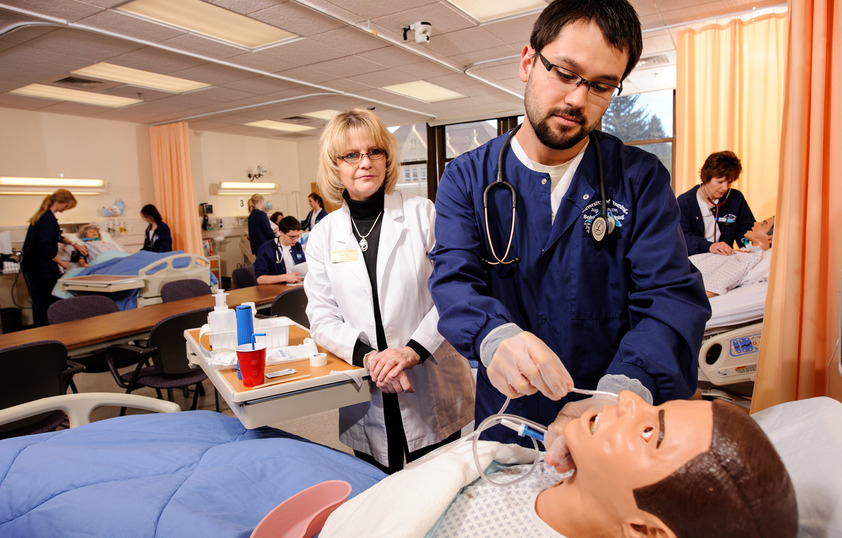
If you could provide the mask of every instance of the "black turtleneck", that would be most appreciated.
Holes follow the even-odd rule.
[[[386,340],[379,304],[376,270],[380,236],[383,221],[385,217],[382,213],[384,209],[385,187],[381,187],[369,199],[360,201],[350,199],[347,190],[343,193],[343,197],[349,208],[351,218],[356,227],[352,224],[352,232],[358,242],[365,234],[368,247],[363,256],[371,286],[376,330],[377,350],[385,350],[388,346]],[[364,355],[374,349],[358,339],[355,345],[352,361],[354,365],[362,367]],[[422,362],[431,354],[423,346],[411,339],[406,345],[410,347],[420,355]]]

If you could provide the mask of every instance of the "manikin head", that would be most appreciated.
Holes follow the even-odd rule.
[[[752,418],[736,406],[719,401],[671,401],[655,408],[630,392],[622,392],[618,405],[587,413],[565,425],[564,434],[578,471],[572,477],[540,494],[536,507],[541,518],[566,536],[657,536],[699,537],[796,536],[797,512],[794,489],[783,463],[768,438]],[[564,510],[552,510],[552,506],[565,506]]]
[[[769,250],[772,245],[775,221],[775,215],[762,221],[755,222],[751,230],[750,230],[744,234],[745,239],[749,240],[753,245],[759,247],[764,250]]]
[[[93,225],[89,225],[84,228],[81,232],[80,237],[84,239],[102,239],[98,228]]]

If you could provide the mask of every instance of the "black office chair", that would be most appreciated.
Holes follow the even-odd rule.
[[[47,314],[49,323],[53,324],[84,319],[99,315],[117,312],[118,308],[115,302],[110,298],[99,295],[86,295],[60,300],[50,305]],[[91,352],[74,356],[73,361],[82,365],[85,373],[100,373],[109,371],[106,359],[106,349],[102,348]],[[136,364],[136,359],[116,363],[117,369]],[[78,391],[71,377],[69,384],[73,393],[77,393]]]
[[[184,331],[201,326],[207,322],[207,316],[212,308],[204,308],[170,316],[158,322],[151,330],[149,338],[149,346],[145,348],[127,344],[118,344],[108,347],[107,362],[110,370],[116,382],[129,393],[143,386],[154,388],[159,399],[163,399],[161,389],[167,389],[169,400],[173,401],[172,388],[185,388],[195,384],[191,410],[195,410],[197,406],[198,396],[204,392],[202,383],[207,377],[203,370],[191,367],[186,357]],[[133,371],[122,374],[118,372],[116,363],[132,359],[139,364]],[[219,411],[218,393],[215,407]],[[153,363],[149,366],[145,365],[148,360]]]
[[[211,295],[212,291],[209,285],[204,281],[197,279],[182,279],[164,284],[161,288],[161,296],[162,302],[166,303],[172,301],[206,295]]]
[[[0,410],[43,398],[62,394],[66,392],[69,377],[83,370],[82,365],[67,360],[67,351],[63,343],[55,340],[44,340],[10,347],[0,350],[0,367],[3,373],[0,377]],[[66,415],[61,411],[51,411],[0,426],[0,439],[23,435],[53,431],[66,420]]]
[[[245,266],[234,269],[231,276],[233,285],[235,289],[254,286],[257,286],[257,280],[253,266]]]
[[[309,329],[309,320],[306,314],[306,309],[308,300],[304,289],[300,287],[285,291],[276,297],[271,306],[271,316],[284,316],[288,317],[297,323]]]

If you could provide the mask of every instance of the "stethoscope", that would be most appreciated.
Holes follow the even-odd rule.
[[[711,211],[711,213],[714,218],[714,227],[713,242],[716,243],[716,232],[717,232],[720,220],[719,217],[719,210],[721,206],[728,199],[731,190],[730,185],[724,198],[721,198],[715,201],[712,200],[707,191],[703,183],[699,186],[702,190],[706,199],[712,202],[714,206],[714,211]],[[726,219],[725,224],[730,224]]]
[[[506,265],[520,262],[519,256],[507,261],[514,235],[517,200],[517,192],[514,186],[506,180],[505,173],[504,159],[512,139],[520,128],[519,125],[510,131],[499,152],[496,179],[483,190],[483,204],[485,220],[485,226],[490,252],[496,262],[482,258],[483,262],[489,265]],[[501,258],[497,255],[491,238],[488,214],[488,194],[496,187],[502,187],[508,190],[512,199],[512,221],[506,249]],[[601,151],[595,135],[592,131],[589,135],[590,143],[595,148],[601,203],[600,214],[594,217],[591,222],[590,235],[597,245],[601,244],[605,237],[613,232],[616,224],[614,217],[608,212]]]

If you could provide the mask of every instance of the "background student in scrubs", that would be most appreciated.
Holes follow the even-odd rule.
[[[59,299],[52,296],[52,291],[61,273],[59,266],[65,269],[69,268],[69,263],[58,257],[58,243],[71,244],[71,240],[63,238],[55,214],[74,208],[77,203],[71,192],[65,189],[60,189],[44,198],[39,209],[31,218],[22,250],[21,268],[30,293],[32,305],[34,327],[48,325],[47,310],[51,303]],[[82,243],[74,243],[73,247],[82,255],[87,255],[87,249]]]

